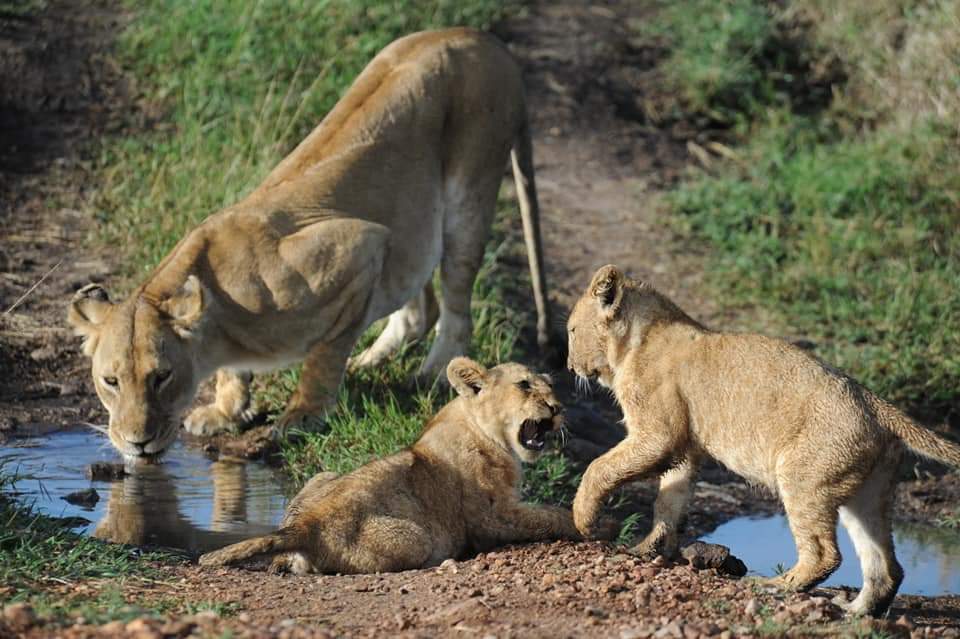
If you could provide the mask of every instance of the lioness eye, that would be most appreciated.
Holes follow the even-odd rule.
[[[531,387],[531,386],[528,380],[520,380],[517,384],[517,385],[521,390],[525,391],[529,391]]]
[[[109,386],[113,387],[117,387],[118,381],[116,377],[110,376],[103,377],[103,382]]]
[[[155,386],[158,387],[164,383],[171,375],[171,370],[167,369],[165,370],[158,371],[155,373],[154,382]]]

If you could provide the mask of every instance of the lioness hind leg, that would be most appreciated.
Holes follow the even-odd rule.
[[[496,199],[503,170],[499,170],[482,180],[465,184],[447,205],[443,233],[443,253],[440,266],[440,275],[442,296],[436,337],[418,375],[424,378],[434,378],[442,373],[451,359],[468,352],[473,330],[470,305],[474,283],[482,262],[495,210]],[[504,149],[502,155],[504,162],[508,151]]]
[[[377,366],[389,358],[404,345],[422,338],[433,328],[440,314],[433,288],[433,282],[429,280],[420,293],[407,302],[403,307],[390,315],[386,326],[373,344],[357,356],[350,360],[349,370],[353,371],[361,368]]]
[[[251,405],[249,388],[252,380],[252,373],[219,369],[216,378],[216,393],[214,402],[194,409],[186,418],[183,423],[185,430],[192,435],[208,436],[227,431],[236,431],[252,420],[255,415]]]
[[[798,561],[791,569],[772,581],[778,585],[795,590],[808,590],[824,580],[841,564],[841,558],[836,539],[836,530],[838,515],[838,508],[834,502],[817,491],[811,491],[808,495],[784,496],[784,504],[790,527],[794,537],[798,553]]]
[[[895,459],[885,459],[880,461],[865,483],[850,500],[840,508],[840,520],[849,533],[860,561],[863,574],[863,586],[858,596],[847,606],[847,610],[854,614],[882,615],[890,606],[903,579],[903,569],[895,558],[891,519],[896,470],[899,466],[899,450]]]

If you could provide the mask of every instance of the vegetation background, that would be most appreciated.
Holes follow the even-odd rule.
[[[675,97],[659,109],[658,119],[689,120],[702,130],[708,158],[669,190],[662,219],[680,236],[710,247],[705,264],[716,300],[734,309],[763,307],[789,332],[816,341],[818,354],[900,405],[937,420],[957,421],[960,357],[960,3],[946,0],[792,0],[680,0],[663,3],[653,22],[634,25],[639,35],[656,39],[669,51],[661,66]],[[119,40],[121,62],[134,78],[144,124],[128,136],[103,139],[96,160],[99,184],[88,205],[98,223],[92,246],[117,252],[130,284],[144,276],[187,230],[209,214],[245,195],[324,115],[371,57],[393,38],[421,29],[461,24],[487,28],[508,12],[523,11],[522,2],[510,0],[262,0],[258,2],[153,2],[129,2],[134,17]],[[282,451],[287,472],[297,484],[321,468],[343,472],[412,442],[426,418],[450,397],[443,387],[410,388],[407,381],[426,351],[420,343],[387,367],[350,376],[341,393],[340,409],[323,432],[300,433]],[[54,610],[70,605],[43,599],[38,576],[67,578],[114,577],[141,571],[151,557],[68,534],[13,500],[0,500],[0,581],[13,599],[31,599]],[[514,203],[506,201],[476,289],[474,356],[489,365],[522,356],[517,337],[528,316],[504,303],[505,295],[527,285],[501,258],[516,253]],[[562,454],[552,454],[530,471],[527,492],[532,498],[560,503],[570,500],[577,471]],[[298,378],[295,369],[279,373],[260,387],[259,402],[274,412]],[[42,10],[43,3],[5,0],[0,9],[11,12]],[[96,602],[100,609],[119,616],[130,604]]]

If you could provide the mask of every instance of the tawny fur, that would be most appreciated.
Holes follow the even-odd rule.
[[[558,539],[581,539],[568,509],[527,504],[520,502],[521,461],[534,461],[540,453],[521,445],[523,421],[540,421],[542,434],[560,426],[559,406],[547,379],[518,364],[504,364],[489,370],[462,356],[449,363],[448,377],[459,396],[433,417],[414,446],[397,454],[370,463],[345,476],[334,478],[328,473],[311,480],[292,501],[278,532],[233,545],[203,556],[199,563],[210,566],[239,562],[259,554],[282,553],[273,564],[296,572],[353,573],[403,570],[435,565],[447,559],[513,542]],[[618,528],[605,520],[602,533],[611,537]]]
[[[788,588],[807,589],[827,578],[842,561],[836,544],[837,517],[848,528],[863,569],[864,586],[849,608],[854,613],[883,614],[894,597],[904,574],[894,554],[890,515],[896,471],[905,445],[918,454],[960,467],[960,448],[924,429],[853,380],[791,344],[758,335],[721,333],[707,330],[648,284],[630,280],[613,265],[600,268],[568,319],[569,367],[582,377],[594,377],[613,391],[624,412],[627,434],[621,443],[592,463],[584,475],[572,508],[579,531],[589,533],[597,520],[604,499],[620,484],[651,474],[662,475],[652,530],[634,551],[645,556],[676,553],[678,523],[686,508],[699,462],[710,456],[745,478],[775,491],[782,499],[799,554],[797,564],[774,581]]]
[[[102,287],[91,285],[77,293],[67,318],[84,340],[97,392],[110,414],[110,441],[129,457],[156,455],[170,445],[200,383],[218,370],[216,400],[191,412],[183,426],[196,435],[235,428],[251,417],[249,387],[252,373],[303,361],[301,380],[278,423],[280,429],[331,409],[350,354],[359,336],[375,319],[391,315],[377,342],[354,360],[353,366],[375,366],[437,325],[437,335],[420,374],[437,376],[453,357],[466,352],[472,333],[470,302],[473,283],[482,260],[504,167],[511,157],[528,247],[537,309],[539,342],[547,343],[547,311],[531,146],[520,71],[506,49],[490,35],[464,28],[415,34],[395,41],[376,56],[323,121],[247,198],[208,218],[185,237],[125,302],[113,304]],[[439,308],[432,287],[432,274],[439,266],[442,295]]]

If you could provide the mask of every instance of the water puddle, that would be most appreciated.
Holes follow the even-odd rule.
[[[960,593],[960,533],[928,526],[896,524],[894,530],[896,556],[905,570],[905,578],[899,592],[903,594],[914,594],[931,596]],[[794,542],[784,515],[760,518],[738,518],[720,526],[702,540],[728,546],[734,555],[742,559],[755,575],[772,576],[776,573],[778,564],[790,569],[797,557]],[[823,585],[860,587],[862,583],[860,568],[852,542],[844,528],[839,526],[839,545],[843,560],[841,566]]]
[[[281,518],[286,502],[279,474],[264,465],[236,460],[211,461],[198,450],[176,442],[160,464],[127,469],[128,475],[119,481],[97,481],[88,479],[86,473],[92,462],[120,462],[105,435],[95,432],[62,432],[38,437],[14,440],[0,448],[0,467],[21,477],[13,488],[21,499],[46,514],[61,517],[78,517],[87,520],[82,532],[106,540],[137,545],[150,544],[201,552],[273,530]],[[66,495],[92,488],[97,491],[100,499],[95,504],[75,505],[63,500]]]

